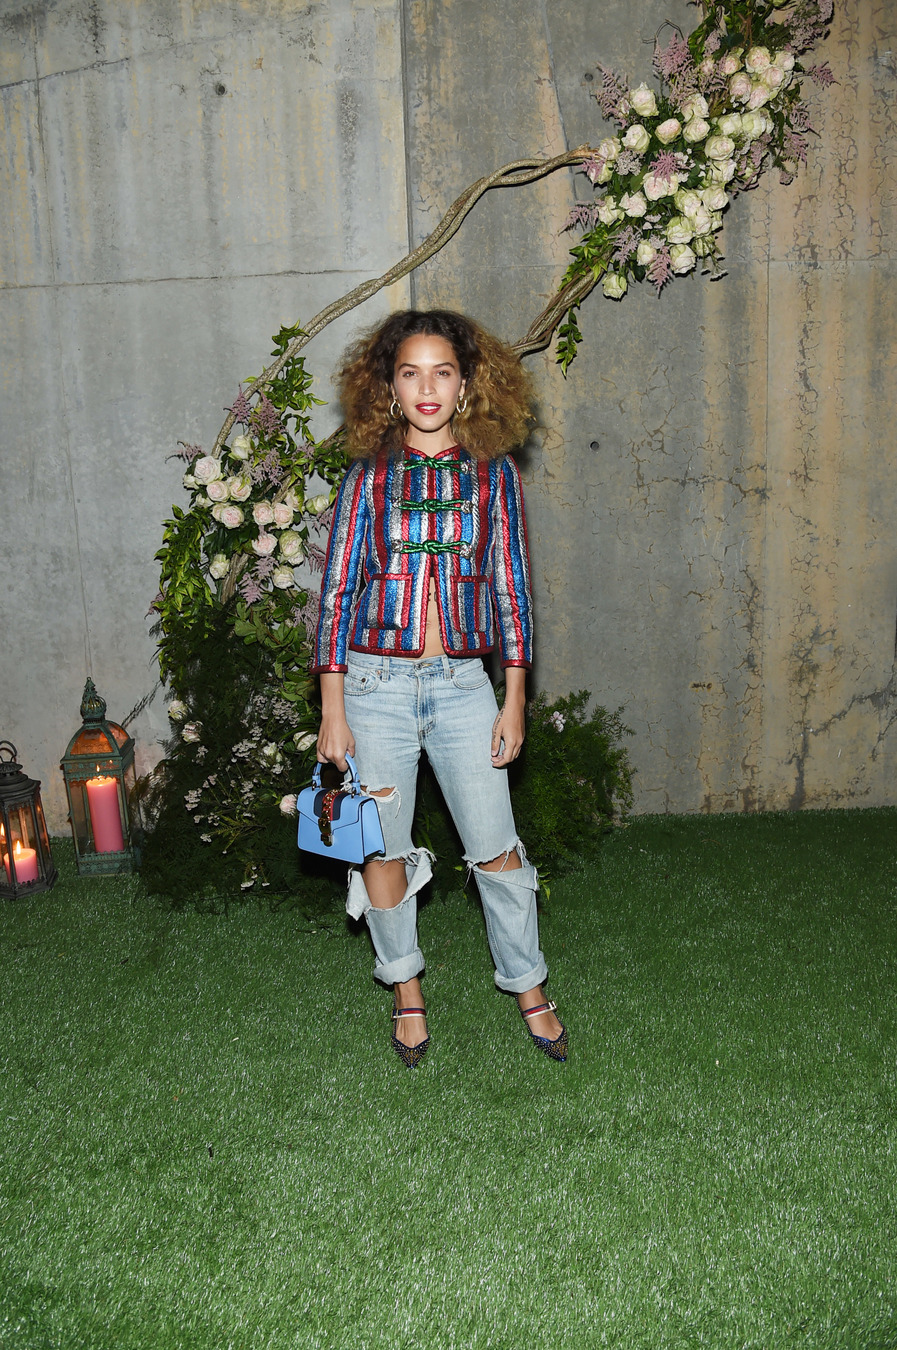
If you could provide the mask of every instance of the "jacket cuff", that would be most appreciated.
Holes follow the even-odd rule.
[[[312,676],[324,673],[346,673],[348,669],[347,664],[327,664],[311,666],[309,672]]]
[[[532,663],[524,659],[509,659],[507,660],[502,660],[500,664],[502,669],[510,667],[516,667],[523,668],[528,670],[532,668]]]

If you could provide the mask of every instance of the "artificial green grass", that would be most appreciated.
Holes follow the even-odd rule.
[[[220,917],[168,912],[143,893],[139,878],[77,880],[68,849],[55,848],[63,876],[56,890],[0,910],[2,1117],[0,1345],[129,1350],[133,1348],[430,1347],[840,1347],[868,1350],[897,1346],[897,1122],[895,1118],[897,811],[870,811],[782,816],[638,819],[610,839],[593,871],[555,882],[541,922],[554,996],[571,1033],[568,1065],[551,1064],[530,1044],[513,1002],[493,989],[480,911],[462,894],[428,904],[421,914],[432,1047],[417,1072],[404,1069],[389,1047],[389,993],[372,985],[369,942],[337,916],[319,922],[252,904]]]

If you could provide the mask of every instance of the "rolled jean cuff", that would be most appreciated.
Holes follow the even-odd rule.
[[[548,968],[543,955],[540,950],[538,964],[527,974],[510,979],[505,979],[496,970],[494,976],[495,984],[500,990],[513,994],[520,994],[543,984],[547,978]]]
[[[423,954],[417,946],[410,955],[394,960],[382,965],[378,962],[374,968],[373,974],[375,979],[385,985],[391,986],[396,983],[403,983],[419,975],[423,972],[425,965]]]

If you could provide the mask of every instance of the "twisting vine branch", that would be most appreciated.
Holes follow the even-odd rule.
[[[360,305],[380,291],[411,273],[441,250],[458,231],[465,218],[483,194],[493,187],[523,186],[562,168],[580,164],[593,152],[588,146],[582,146],[549,159],[527,158],[513,161],[474,182],[458,197],[426,240],[381,276],[361,284],[314,316],[271,365],[264,370],[243,392],[247,398],[269,386],[288,362],[330,323]],[[543,310],[526,335],[514,348],[522,353],[537,350],[546,345],[562,316],[573,301],[571,287],[563,287],[556,298]],[[231,411],[220,430],[210,453],[218,456],[237,419]],[[576,287],[581,301],[594,283],[587,288]]]

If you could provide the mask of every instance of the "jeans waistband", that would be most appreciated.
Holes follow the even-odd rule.
[[[444,654],[430,657],[397,657],[384,654],[349,651],[347,661],[350,666],[361,665],[369,669],[379,670],[385,679],[401,675],[411,677],[424,675],[441,676],[446,679],[450,679],[452,670],[476,662],[482,665],[481,658],[473,656],[467,657],[451,657]]]

